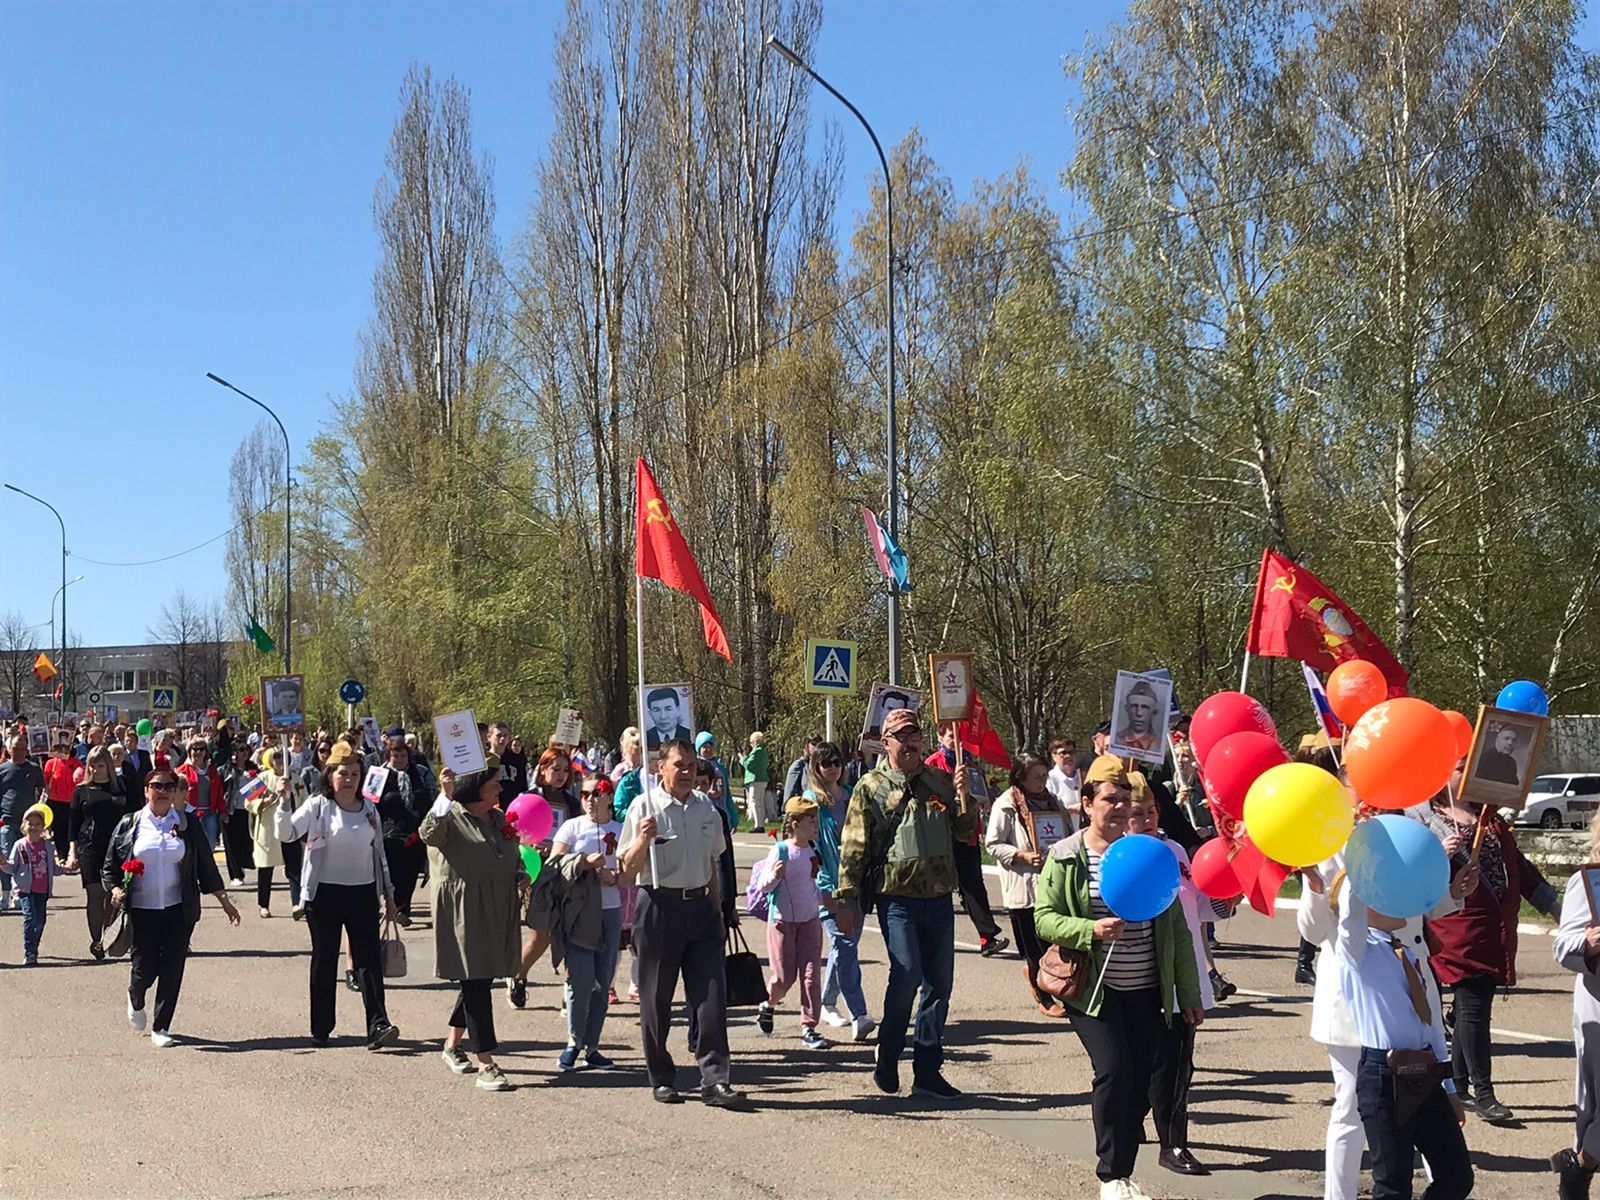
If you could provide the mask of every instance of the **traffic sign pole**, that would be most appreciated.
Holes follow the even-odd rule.
[[[827,695],[825,699],[825,740],[831,744],[834,740],[835,716],[835,701],[833,695]]]

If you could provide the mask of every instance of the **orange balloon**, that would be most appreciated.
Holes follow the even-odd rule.
[[[1359,800],[1375,808],[1397,810],[1428,801],[1446,786],[1458,762],[1456,731],[1444,713],[1424,700],[1400,697],[1371,707],[1349,732],[1345,741],[1343,764],[1351,787]]]
[[[1347,729],[1353,726],[1372,708],[1388,697],[1388,683],[1382,671],[1372,663],[1357,658],[1338,664],[1329,675],[1326,682],[1326,691],[1333,711]]]
[[[1471,721],[1461,713],[1454,710],[1443,710],[1443,714],[1450,724],[1455,734],[1458,758],[1465,758],[1469,753],[1474,733],[1474,727]]]

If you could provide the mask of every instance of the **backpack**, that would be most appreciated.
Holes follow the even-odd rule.
[[[745,893],[745,911],[747,915],[764,922],[769,921],[773,897],[772,893],[765,889],[768,859],[764,858],[752,866]],[[779,841],[778,846],[778,862],[787,862],[787,842]]]

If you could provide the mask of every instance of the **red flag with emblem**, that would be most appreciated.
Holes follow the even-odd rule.
[[[636,574],[641,578],[656,578],[671,588],[689,594],[698,602],[706,643],[712,650],[731,662],[731,651],[714,603],[693,556],[663,497],[647,463],[641,456],[637,461],[636,528]]]
[[[1251,655],[1292,658],[1327,671],[1348,660],[1363,659],[1379,667],[1388,682],[1390,697],[1407,696],[1409,679],[1405,668],[1363,620],[1311,571],[1266,548],[1263,553],[1246,649]]]

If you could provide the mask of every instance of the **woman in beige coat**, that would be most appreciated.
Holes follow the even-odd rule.
[[[529,884],[519,853],[518,837],[496,805],[501,792],[497,761],[483,771],[457,776],[451,797],[440,796],[419,827],[419,838],[428,848],[433,890],[433,915],[436,977],[460,982],[461,992],[451,1015],[442,1055],[451,1070],[463,1075],[474,1069],[460,1045],[467,1033],[471,1034],[477,1058],[477,1087],[492,1091],[506,1091],[510,1085],[491,1055],[497,1045],[493,1022],[492,986],[495,979],[513,975],[520,961],[519,925],[520,901]]]
[[[1001,868],[1001,897],[1010,917],[1016,946],[1024,955],[1023,973],[1041,1014],[1058,1018],[1066,1016],[1066,1009],[1052,997],[1040,992],[1036,984],[1038,969],[1045,949],[1034,928],[1034,899],[1040,871],[1052,845],[1074,833],[1074,820],[1048,788],[1050,765],[1033,754],[1021,754],[1011,768],[1011,786],[992,807],[984,844]]]
[[[305,789],[290,777],[282,776],[276,769],[279,752],[274,748],[262,752],[261,788],[246,798],[245,807],[249,815],[252,849],[252,862],[257,871],[257,898],[261,917],[270,918],[270,898],[275,868],[286,866],[283,849],[275,828],[276,815],[287,785],[290,798],[289,811],[296,809],[306,798]],[[305,918],[300,896],[301,881],[298,871],[286,871],[291,899],[292,915],[297,921]]]

